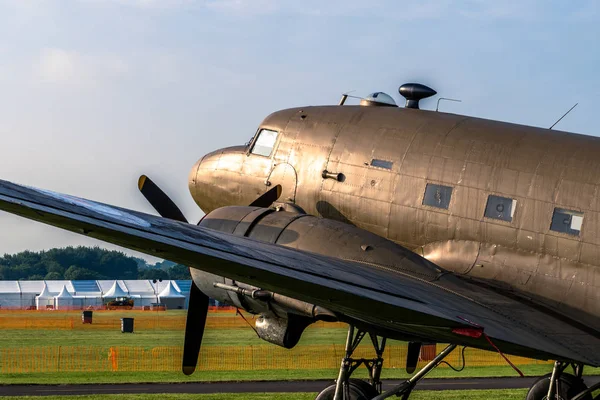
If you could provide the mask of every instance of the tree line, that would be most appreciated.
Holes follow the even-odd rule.
[[[122,252],[94,247],[75,247],[57,248],[38,252],[26,251],[14,254],[6,254],[0,258],[0,280],[105,280],[122,279],[126,280],[143,279],[182,280],[191,279],[187,266],[168,261],[163,261],[151,264],[140,258],[129,256]]]

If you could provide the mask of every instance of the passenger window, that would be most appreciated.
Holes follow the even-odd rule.
[[[435,207],[444,209],[448,209],[452,193],[452,187],[428,183],[426,187],[425,192],[424,198],[422,204]]]
[[[263,156],[270,156],[274,146],[277,138],[278,132],[266,129],[261,129],[250,153]]]
[[[484,216],[490,218],[511,222],[513,218],[516,207],[516,200],[509,198],[492,195],[491,194],[488,198]]]
[[[578,236],[580,233],[583,221],[583,213],[581,212],[564,209],[556,208],[555,207],[553,215],[550,229],[557,232],[560,232]]]
[[[394,162],[385,160],[377,159],[372,159],[371,164],[371,166],[381,168],[387,169],[391,170]]]

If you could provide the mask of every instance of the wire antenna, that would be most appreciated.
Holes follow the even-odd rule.
[[[343,94],[341,99],[338,105],[344,105],[345,102],[347,98],[352,98],[362,100],[363,98],[358,96],[354,96],[347,94]]]
[[[345,104],[345,100],[346,101],[348,97],[355,98],[355,96],[348,95],[356,90],[351,90],[351,91],[343,93],[341,98],[338,104],[339,105],[341,106]]]
[[[449,98],[440,97],[437,101],[436,112],[437,112],[439,108],[439,104],[441,100],[451,101],[456,102],[462,102],[462,100],[455,99]]]
[[[550,130],[555,126],[567,115],[579,104],[577,102],[575,105],[571,107],[568,111],[557,120],[549,129]]]

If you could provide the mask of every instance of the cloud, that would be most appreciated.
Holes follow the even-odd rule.
[[[411,2],[399,2],[395,0],[374,0],[367,2],[363,0],[305,0],[301,2],[294,0],[190,0],[179,4],[193,4],[197,9],[205,8],[219,13],[250,17],[264,15],[293,15],[323,17],[348,17],[365,18],[372,17],[400,21],[431,20],[458,18],[489,21],[498,20],[525,21],[554,19],[566,15],[576,19],[590,19],[597,18],[600,7],[596,0],[587,0],[565,5],[563,10],[557,13],[557,7],[548,7],[547,3],[541,0],[423,0]]]
[[[242,0],[210,0],[205,2],[205,6],[209,9],[224,13],[231,14],[244,15],[249,16],[249,15],[272,14],[281,11],[283,0],[281,3],[274,0],[256,0],[252,1]]]
[[[125,61],[115,55],[107,54],[85,54],[75,51],[67,50],[59,48],[44,48],[41,51],[38,63],[35,67],[35,76],[43,83],[77,86],[89,86],[124,76],[129,72],[129,66]]]
[[[527,1],[517,0],[504,0],[500,2],[487,0],[468,0],[462,7],[458,7],[459,14],[468,18],[488,20],[501,19],[520,20],[533,19],[544,16],[546,8],[541,4],[534,0]]]
[[[59,83],[69,82],[77,78],[81,71],[78,71],[78,66],[79,62],[77,53],[73,52],[69,52],[61,49],[48,48],[42,50],[38,67],[39,76],[44,82]]]
[[[576,21],[597,21],[600,14],[600,4],[596,1],[592,0],[592,1],[580,3],[578,8],[569,16],[571,20]]]
[[[144,12],[155,12],[189,10],[200,11],[207,10],[227,15],[250,17],[264,15],[297,15],[327,17],[375,17],[403,21],[441,19],[454,16],[479,19],[532,19],[547,14],[549,7],[540,0],[460,0],[423,0],[412,2],[399,2],[395,0],[374,0],[367,2],[363,0],[305,0],[300,2],[296,0],[74,0],[79,3],[101,7],[117,6]],[[22,12],[26,11],[39,13],[38,2],[50,10],[57,10],[56,3],[44,1],[20,0],[0,0],[0,6],[3,1]],[[573,8],[598,10],[594,1],[586,0],[583,6],[571,6]]]
[[[280,14],[328,17],[373,17],[397,20],[424,20],[444,18],[453,15],[474,18],[521,18],[536,15],[536,11],[539,7],[538,0],[525,1],[509,0],[498,2],[494,0],[467,0],[463,1],[441,0],[424,0],[416,2],[398,2],[394,0],[375,0],[368,2],[361,0],[306,0],[302,2],[287,0],[207,0],[204,4],[207,8],[224,13],[246,16]]]
[[[105,5],[116,5],[124,7],[132,8],[151,11],[158,10],[178,9],[201,5],[204,1],[196,0],[76,0],[82,3],[86,4]]]

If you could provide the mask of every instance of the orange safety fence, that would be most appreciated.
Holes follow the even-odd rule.
[[[150,348],[119,346],[112,347],[92,346],[41,346],[37,347],[5,348],[0,349],[0,373],[67,372],[94,372],[117,371],[146,372],[181,371],[182,347],[178,346],[158,347]],[[344,352],[344,345],[312,345],[298,346],[290,350],[272,345],[257,345],[255,346],[207,346],[202,349],[198,366],[199,371],[285,370],[330,369],[337,369]],[[486,366],[507,365],[498,353],[468,348],[465,353],[468,366]],[[407,345],[388,345],[384,353],[384,367],[404,369],[405,364]],[[510,360],[517,365],[549,363],[515,356],[509,356]],[[357,348],[354,358],[373,358],[373,350],[365,346]],[[460,352],[456,349],[446,360],[453,365],[460,365],[461,361]],[[423,366],[428,360],[421,360],[418,367]],[[437,351],[441,351],[444,345],[438,344]],[[448,365],[441,364],[442,369]]]
[[[160,312],[123,312],[111,311],[93,312],[92,323],[83,323],[81,313],[67,312],[57,313],[46,311],[42,312],[0,313],[0,330],[9,329],[56,330],[91,330],[108,329],[112,330],[119,329],[122,317],[133,317],[136,331],[157,329],[164,330],[183,330],[185,326],[186,315],[182,312],[175,314]],[[209,312],[207,319],[207,328],[213,329],[246,328],[249,324],[233,312]],[[341,323],[332,323],[318,322],[310,326],[315,328],[322,327],[346,327]],[[250,323],[254,323],[252,314],[243,313]]]
[[[17,306],[18,307],[2,306],[0,304],[0,313],[11,312],[54,312],[58,311],[63,312],[80,312],[86,310],[98,311],[117,310],[149,311],[162,311],[185,310],[181,308],[168,308],[166,305],[158,306],[153,305],[149,306],[109,306],[102,304],[100,305],[72,306],[60,306],[60,309],[54,307],[54,305],[46,305],[45,308],[39,309],[34,305],[31,305],[23,307]],[[222,312],[235,312],[238,308],[230,306],[208,306],[209,311]]]

